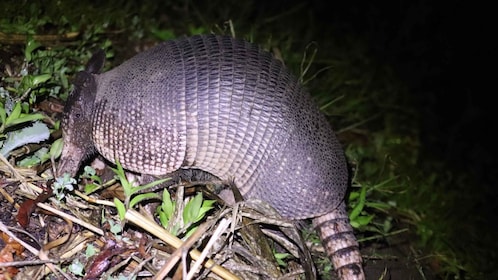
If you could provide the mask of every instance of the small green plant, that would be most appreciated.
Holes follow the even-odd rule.
[[[24,61],[20,68],[19,73],[3,78],[3,80],[6,84],[6,89],[9,93],[8,97],[17,102],[28,99],[30,105],[34,104],[37,96],[42,94],[47,91],[50,87],[43,87],[52,77],[54,73],[53,65],[51,68],[41,67],[40,62],[51,65],[49,60],[48,62],[45,56],[40,57],[39,52],[40,44],[32,39],[29,39],[26,44],[24,51]],[[29,104],[22,104],[26,107],[22,108],[27,109]],[[34,61],[34,57],[38,57],[35,64]],[[68,79],[64,76],[66,80]]]
[[[161,205],[157,209],[157,211],[161,224],[173,234],[178,235],[182,230],[181,224],[183,224],[186,237],[190,236],[197,228],[196,224],[203,219],[207,213],[213,208],[214,200],[204,200],[201,192],[187,202],[183,210],[182,215],[183,223],[178,223],[172,224],[171,222],[175,212],[176,206],[176,202],[172,200],[169,193],[166,189],[163,193],[163,199]]]
[[[371,222],[374,217],[374,215],[366,213],[365,209],[366,197],[366,187],[362,187],[359,192],[351,192],[349,199],[349,203],[354,206],[349,215],[349,217],[351,224],[354,228],[359,228],[367,226]]]
[[[205,216],[207,212],[213,209],[213,205],[215,202],[215,200],[204,200],[201,192],[199,192],[193,199],[189,200],[185,206],[183,213],[183,222],[186,228],[186,237],[190,236],[197,228],[195,224],[202,220]]]
[[[291,257],[291,254],[287,253],[274,253],[275,258],[279,266],[283,267],[287,267],[288,266],[288,262],[285,260],[290,257]]]
[[[140,202],[144,200],[151,199],[159,199],[158,195],[154,193],[141,193],[145,190],[169,180],[169,178],[158,180],[143,186],[134,186],[132,182],[128,181],[124,170],[118,160],[116,163],[117,168],[113,170],[118,178],[123,188],[125,196],[125,201],[123,202],[116,198],[114,198],[114,202],[116,206],[121,220],[123,220],[127,209],[132,208]]]
[[[167,190],[164,190],[163,193],[162,201],[161,205],[157,208],[157,211],[161,224],[173,234],[176,236],[180,228],[180,224],[178,223],[170,224],[171,218],[173,217],[176,206],[176,201],[172,200],[170,194]]]
[[[65,198],[66,192],[75,190],[73,185],[77,183],[78,182],[67,173],[65,173],[62,177],[56,178],[55,182],[53,184],[53,192],[58,200],[61,201]]]
[[[117,223],[113,221],[115,220],[109,219],[103,219],[108,222],[110,227],[110,231],[113,233],[116,238],[121,239],[122,236],[120,235],[122,232],[123,227],[122,223]]]
[[[85,166],[84,168],[84,172],[81,176],[81,177],[90,181],[90,183],[85,184],[84,190],[86,194],[90,194],[94,192],[102,187],[102,180],[96,173],[95,169],[94,169],[90,166]]]
[[[82,264],[80,260],[76,258],[76,259],[72,260],[74,261],[69,265],[69,271],[78,276],[84,276],[83,272],[85,267],[84,264]]]
[[[89,243],[90,244],[87,244],[85,252],[85,256],[88,258],[90,258],[97,254],[97,250],[93,244]]]
[[[2,155],[6,156],[14,149],[29,143],[37,143],[48,139],[50,133],[46,124],[39,122],[31,123],[34,121],[40,120],[44,118],[43,114],[35,113],[28,113],[29,109],[21,102],[17,102],[11,107],[1,102],[0,103],[0,118],[1,122],[0,129],[0,149]]]
[[[37,165],[41,164],[49,160],[54,160],[60,156],[62,151],[62,139],[57,139],[59,140],[54,141],[50,147],[51,148],[43,147],[36,151],[30,156],[28,156],[17,163],[18,166],[25,167],[33,167]]]

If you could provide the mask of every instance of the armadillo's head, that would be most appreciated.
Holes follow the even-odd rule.
[[[82,161],[95,152],[95,150],[92,139],[92,117],[97,88],[97,86],[94,74],[97,74],[103,66],[105,56],[102,50],[96,53],[88,63],[85,70],[77,74],[74,81],[74,88],[69,96],[64,109],[64,113],[62,121],[62,133],[64,144],[62,153],[57,170],[57,176],[61,176],[65,173],[69,173],[74,178]]]

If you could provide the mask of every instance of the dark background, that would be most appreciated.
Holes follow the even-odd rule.
[[[495,48],[492,42],[496,32],[492,22],[491,7],[468,2],[424,1],[346,1],[331,4],[324,1],[314,1],[311,5],[318,21],[323,23],[326,28],[332,28],[336,34],[353,35],[366,39],[373,55],[380,60],[393,66],[398,75],[409,87],[409,92],[416,98],[421,120],[420,125],[424,156],[437,158],[445,161],[451,168],[474,174],[477,185],[467,191],[477,191],[484,189],[491,191],[495,196],[487,198],[490,203],[496,196],[494,185],[496,181],[496,146],[493,135],[496,117],[493,112],[496,108],[494,100],[495,91],[491,82],[495,73],[492,56]]]

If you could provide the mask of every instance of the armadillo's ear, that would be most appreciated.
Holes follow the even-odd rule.
[[[94,53],[91,58],[88,62],[85,68],[86,71],[92,74],[98,74],[102,69],[104,65],[105,61],[105,53],[103,49],[100,49]]]
[[[96,94],[97,89],[97,85],[95,79],[93,75],[86,71],[81,71],[76,74],[73,82],[74,86],[73,90],[70,94],[65,107],[65,112],[69,113],[73,110],[74,104],[79,103],[79,107],[83,108],[83,113],[87,114],[91,114]]]

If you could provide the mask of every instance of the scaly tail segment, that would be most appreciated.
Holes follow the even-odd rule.
[[[364,272],[362,266],[362,258],[359,250],[359,246],[355,237],[346,212],[344,203],[341,203],[335,210],[322,216],[317,217],[313,219],[313,225],[318,231],[324,247],[327,254],[331,260],[337,273],[341,280],[364,280],[365,278]]]

